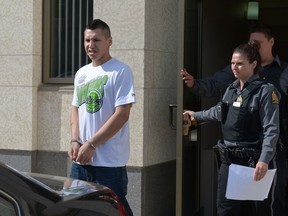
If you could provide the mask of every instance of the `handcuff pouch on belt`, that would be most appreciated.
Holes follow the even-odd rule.
[[[260,157],[261,151],[257,149],[244,147],[239,146],[235,147],[226,147],[223,143],[223,141],[219,140],[217,144],[220,160],[223,163],[230,165],[235,160],[243,159],[247,159],[247,165],[250,167],[255,167],[255,163],[257,162]]]

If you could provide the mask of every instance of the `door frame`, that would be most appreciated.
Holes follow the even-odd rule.
[[[176,144],[176,212],[175,216],[182,216],[182,166],[182,157],[183,159],[182,152],[183,148],[182,137],[183,132],[182,125],[182,121],[183,99],[183,81],[181,77],[182,76],[178,76],[177,83],[177,115],[176,113],[177,119],[176,124],[178,125],[176,135],[177,133]],[[183,68],[184,60],[184,41],[185,7],[185,0],[179,0],[178,3],[178,38],[177,61],[177,73]]]

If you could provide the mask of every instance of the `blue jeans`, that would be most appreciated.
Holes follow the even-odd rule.
[[[126,198],[127,192],[128,178],[127,174],[126,167],[99,167],[88,165],[81,165],[74,163],[73,162],[71,169],[70,178],[78,179],[101,184],[108,187],[114,191],[120,199],[129,216],[133,216],[132,210],[131,209]]]

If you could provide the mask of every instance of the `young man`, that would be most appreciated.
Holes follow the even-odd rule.
[[[280,60],[278,56],[273,56],[273,46],[275,41],[272,30],[269,26],[261,24],[258,24],[251,26],[249,40],[250,41],[257,41],[260,45],[259,52],[261,56],[261,65],[262,67],[259,72],[259,75],[261,79],[274,84],[277,89],[281,94],[281,99],[279,104],[280,116],[280,136],[277,144],[276,163],[277,173],[274,182],[276,182],[275,188],[272,186],[272,205],[271,209],[272,215],[280,216],[285,215],[287,202],[285,199],[285,192],[287,185],[287,177],[288,173],[286,152],[288,145],[288,109],[287,111],[288,103],[288,72],[287,63]],[[230,65],[225,68],[217,72],[211,77],[201,80],[197,80],[184,69],[180,72],[187,87],[189,87],[193,93],[202,96],[206,96],[208,97],[223,94],[228,85],[234,81],[234,77]]]
[[[84,45],[86,53],[92,62],[84,66],[77,71],[74,82],[74,94],[72,103],[71,120],[71,147],[68,153],[73,162],[70,177],[93,182],[97,182],[110,188],[118,195],[129,215],[133,215],[129,205],[126,199],[128,181],[126,167],[130,155],[129,128],[128,121],[132,104],[135,103],[135,95],[133,83],[133,77],[131,69],[125,64],[112,57],[109,50],[112,43],[112,39],[110,29],[106,23],[99,19],[95,19],[91,24],[87,26],[84,32]]]

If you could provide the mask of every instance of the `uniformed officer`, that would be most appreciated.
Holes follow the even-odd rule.
[[[277,88],[281,95],[281,99],[279,104],[280,114],[280,137],[277,144],[276,162],[277,170],[275,179],[276,183],[275,188],[272,206],[273,210],[273,215],[280,216],[285,216],[288,212],[287,208],[288,190],[287,184],[288,180],[287,154],[288,140],[288,66],[286,62],[280,60],[280,59],[277,55],[273,56],[273,48],[275,40],[271,27],[263,24],[258,23],[255,25],[251,26],[249,33],[250,34],[249,41],[254,40],[260,43],[261,67],[259,71],[259,78],[273,84]],[[202,96],[215,96],[224,92],[228,85],[234,81],[233,73],[230,66],[228,66],[223,69],[218,71],[212,76],[201,80],[197,80],[186,71],[185,69],[180,72],[186,85],[193,93]]]
[[[217,203],[217,213],[219,216],[266,215],[273,215],[266,201],[248,201],[230,200],[225,197],[229,165],[233,163],[251,167],[255,167],[254,174],[250,177],[257,181],[261,180],[265,175],[269,167],[273,168],[273,161],[276,150],[276,146],[279,135],[279,93],[273,85],[260,80],[258,74],[261,62],[261,57],[259,53],[259,43],[253,42],[246,44],[242,44],[234,50],[231,61],[231,68],[236,79],[227,89],[222,99],[221,103],[207,110],[197,112],[191,111],[185,111],[182,115],[189,115],[192,121],[202,122],[203,121],[221,121],[223,137],[223,141],[219,142],[219,150],[222,161],[219,172],[218,180]]]

